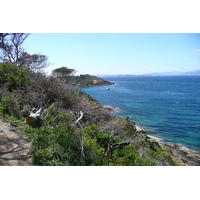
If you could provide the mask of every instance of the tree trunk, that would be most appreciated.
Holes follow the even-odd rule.
[[[27,124],[31,125],[34,124],[40,123],[41,121],[40,115],[42,114],[43,110],[42,106],[37,112],[35,108],[33,108],[30,114],[26,119]]]

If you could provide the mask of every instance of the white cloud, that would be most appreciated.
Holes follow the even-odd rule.
[[[200,52],[200,49],[193,49],[193,51],[198,52]]]

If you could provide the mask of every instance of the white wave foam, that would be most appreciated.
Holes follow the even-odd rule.
[[[155,136],[149,135],[147,136],[159,142],[163,142],[163,139]]]

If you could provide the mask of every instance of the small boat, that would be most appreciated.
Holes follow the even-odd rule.
[[[105,88],[108,90],[110,90],[110,87]]]

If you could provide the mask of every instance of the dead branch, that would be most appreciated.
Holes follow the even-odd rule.
[[[113,144],[110,146],[110,150],[112,150],[112,151],[117,148],[124,146],[126,146],[130,144],[130,142],[125,142],[121,143],[117,143]]]
[[[80,130],[79,135],[80,144],[81,148],[82,156],[83,154],[84,162],[85,162],[84,146],[84,135],[82,133],[83,128],[82,127],[80,123],[79,126],[80,126],[82,130]],[[80,116],[72,125],[72,126],[76,126],[81,119],[82,119],[84,114],[81,110],[80,112]],[[74,115],[72,112],[70,113]]]
[[[117,148],[129,145],[131,143],[129,142],[124,142],[122,143],[117,143],[110,145],[106,153],[106,155],[107,155],[113,151]]]
[[[81,110],[80,112],[80,117],[71,125],[74,126],[82,119],[82,118],[84,114]]]

